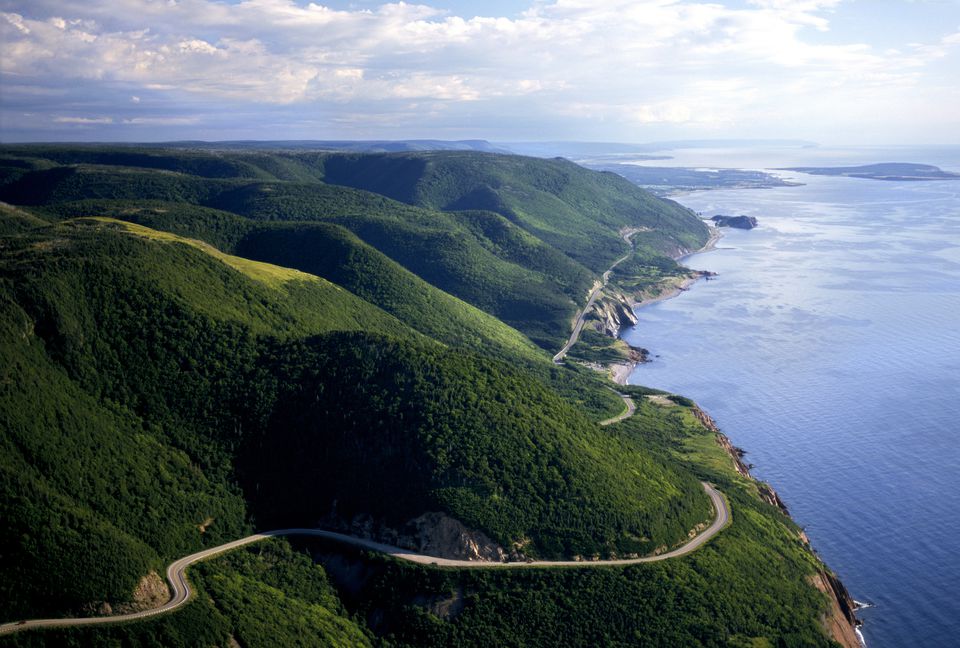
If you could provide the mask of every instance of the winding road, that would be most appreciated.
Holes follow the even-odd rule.
[[[603,273],[601,282],[596,282],[593,288],[589,294],[588,299],[584,307],[578,312],[572,332],[568,340],[564,346],[553,358],[553,362],[557,364],[561,363],[569,351],[579,338],[581,332],[585,323],[585,318],[588,312],[595,302],[601,290],[605,287],[609,280],[609,277],[615,267],[630,257],[633,253],[632,251],[618,259]],[[622,237],[632,248],[631,236],[639,231],[645,231],[642,229],[628,231]]]
[[[633,558],[598,560],[536,560],[525,562],[494,562],[453,559],[431,556],[371,540],[320,529],[292,528],[261,532],[183,557],[170,564],[165,573],[173,594],[168,602],[159,607],[132,613],[95,617],[23,620],[0,625],[0,636],[30,629],[87,626],[141,620],[173,611],[188,603],[193,593],[185,571],[193,564],[243,546],[270,538],[286,536],[307,536],[318,537],[386,554],[398,559],[432,566],[465,569],[585,568],[601,566],[621,566],[662,561],[690,554],[714,537],[729,523],[731,516],[726,500],[714,487],[706,482],[701,482],[713,505],[716,516],[710,525],[683,545],[662,554]],[[560,363],[577,340],[584,325],[586,314],[607,282],[612,271],[616,266],[631,256],[632,251],[614,262],[591,291],[586,304],[580,312],[569,340],[560,352],[554,356],[554,363]],[[621,422],[635,413],[636,405],[629,396],[617,392],[627,406],[624,412],[599,424],[605,426]],[[631,245],[630,237],[640,229],[627,231],[623,235],[624,240]]]
[[[632,398],[624,394],[618,392],[614,392],[622,398],[626,406],[625,411],[618,415],[606,420],[600,422],[599,425],[606,426],[620,422],[632,416],[636,410],[636,405]]]
[[[36,628],[74,627],[140,620],[173,611],[187,603],[193,593],[186,575],[187,568],[196,563],[233,549],[274,537],[287,536],[308,536],[319,537],[378,552],[411,562],[441,567],[480,569],[526,569],[531,568],[612,566],[656,562],[687,555],[700,547],[720,532],[730,519],[730,512],[725,499],[712,485],[702,482],[703,487],[710,498],[716,514],[714,520],[709,527],[678,548],[662,554],[635,558],[583,561],[568,560],[517,562],[485,562],[435,557],[357,537],[319,529],[292,528],[262,532],[180,558],[168,567],[167,575],[173,594],[169,601],[160,607],[133,613],[99,617],[47,619],[28,620],[0,625],[0,635]]]

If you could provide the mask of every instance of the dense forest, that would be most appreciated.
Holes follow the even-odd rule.
[[[653,197],[613,174],[588,171],[566,161],[460,151],[364,154],[301,150],[194,150],[135,147],[7,146],[0,151],[0,550],[0,621],[137,608],[143,583],[177,557],[266,528],[318,525],[417,547],[436,515],[452,521],[491,551],[513,559],[642,556],[680,545],[714,516],[700,481],[720,485],[733,510],[733,525],[691,556],[649,565],[488,572],[415,566],[326,542],[268,540],[199,565],[190,572],[199,595],[180,611],[143,622],[83,629],[33,631],[2,638],[0,645],[356,645],[830,645],[820,623],[828,600],[807,582],[821,567],[786,516],[758,498],[755,483],[741,476],[685,398],[655,405],[636,387],[637,415],[613,426],[597,425],[624,407],[603,376],[574,362],[552,363],[592,285],[614,260],[628,254],[612,278],[633,289],[682,272],[670,256],[704,245],[708,229],[681,206]]]

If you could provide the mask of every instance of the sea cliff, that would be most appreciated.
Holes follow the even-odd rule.
[[[822,619],[823,626],[833,639],[846,648],[862,648],[863,644],[859,638],[856,630],[860,623],[855,614],[857,607],[856,603],[842,582],[817,556],[817,572],[810,577],[811,584],[830,598],[830,610]],[[750,472],[750,466],[743,461],[744,450],[732,444],[728,437],[721,431],[712,417],[698,407],[694,407],[693,412],[699,422],[715,434],[717,442],[730,456],[735,470],[743,477],[751,480],[756,484],[758,496],[767,503],[778,508],[785,516],[790,517],[789,511],[781,498],[770,484],[755,479]],[[807,535],[801,530],[797,533],[810,552],[815,556]]]
[[[797,534],[818,565],[816,571],[810,578],[810,584],[829,597],[829,610],[820,621],[828,635],[845,648],[863,648],[864,644],[857,630],[861,623],[856,616],[857,604],[841,581],[815,553],[806,534],[801,529]],[[754,478],[750,471],[751,466],[743,460],[745,451],[733,444],[717,425],[713,418],[696,405],[692,410],[695,417],[703,426],[715,434],[716,441],[728,454],[737,473],[755,484],[758,498],[779,509],[783,515],[792,518],[786,505],[772,485]],[[667,282],[656,297],[641,300],[630,305],[635,308],[671,298],[688,289],[691,284],[703,277],[715,276],[708,272],[698,272],[679,282]],[[611,366],[611,373],[615,382],[625,385],[632,370],[638,363],[632,361]],[[714,228],[710,241],[698,253],[712,249],[722,235]],[[634,316],[627,321],[635,323],[638,319]],[[621,335],[622,329],[618,329],[616,335]]]

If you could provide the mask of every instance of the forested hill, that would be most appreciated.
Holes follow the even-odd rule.
[[[433,286],[472,305],[521,331],[538,345],[555,350],[569,333],[569,322],[599,274],[630,248],[620,235],[623,230],[640,230],[635,239],[666,255],[698,248],[707,240],[707,227],[689,211],[644,192],[618,176],[588,171],[569,162],[474,152],[367,154],[244,151],[216,152],[130,148],[34,146],[0,148],[0,201],[34,207],[51,218],[108,215],[199,238],[230,251],[241,247],[247,256],[269,255],[272,262],[297,267],[296,262],[275,256],[277,245],[267,250],[257,242],[268,228],[271,242],[287,237],[298,238],[305,223],[327,223],[349,230],[355,237]]]
[[[622,241],[617,234],[625,228],[649,228],[665,235],[675,249],[697,249],[706,241],[707,229],[690,211],[673,202],[655,197],[615,173],[592,172],[562,158],[546,159],[517,156],[442,151],[391,155],[330,155],[323,160],[324,179],[328,182],[369,190],[418,206],[442,210],[484,210],[497,213],[595,271],[604,271],[623,251]]]
[[[602,375],[571,362],[559,366],[550,361],[606,262],[631,250],[620,234],[630,230],[643,240],[629,266],[634,273],[666,262],[664,255],[703,244],[707,232],[693,214],[611,177],[566,163],[479,153],[362,155],[237,149],[225,152],[119,147],[17,146],[0,149],[0,449],[0,622],[49,615],[87,615],[147,606],[167,563],[188,553],[270,527],[319,526],[439,554],[485,559],[598,558],[659,553],[683,543],[714,516],[700,481],[716,482],[730,500],[734,524],[708,545],[671,565],[595,569],[576,579],[543,569],[513,576],[467,576],[311,543],[312,561],[283,541],[234,553],[196,569],[197,601],[156,621],[82,630],[30,631],[0,640],[13,645],[403,645],[551,645],[566,637],[571,645],[829,645],[820,623],[828,600],[809,584],[819,568],[787,517],[758,498],[756,484],[740,477],[685,399],[645,401],[636,387],[637,412],[624,422],[602,428],[597,422],[622,412],[623,402]]]

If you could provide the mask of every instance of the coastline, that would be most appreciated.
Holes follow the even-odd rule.
[[[690,289],[693,284],[702,279],[712,275],[700,272],[695,275],[681,279],[678,283],[665,289],[658,295],[631,302],[631,310],[635,313],[640,308],[671,299]],[[637,366],[647,360],[629,360],[608,365],[607,369],[610,379],[618,385],[626,385],[630,375]],[[699,249],[692,251],[685,251],[674,257],[675,261],[679,262],[694,255],[709,252],[715,249],[723,234],[720,228],[707,224],[710,229],[710,235],[707,242]],[[618,334],[618,340],[623,338]]]
[[[859,606],[840,580],[816,554],[806,534],[801,530],[798,537],[816,559],[818,566],[816,573],[810,576],[810,584],[828,597],[830,605],[821,622],[826,633],[844,648],[866,648],[866,643],[860,630],[862,623],[855,614]],[[755,478],[750,472],[750,467],[742,459],[745,452],[734,445],[719,428],[714,420],[698,406],[694,406],[694,414],[705,427],[715,433],[717,442],[732,459],[735,470],[743,477],[756,485],[758,496],[767,503],[778,508],[788,518],[792,518],[785,504],[771,485]],[[700,279],[711,275],[704,273],[682,279],[678,284],[655,297],[631,304],[633,312],[644,306],[674,298],[687,290]],[[625,385],[633,371],[644,360],[614,363],[607,367],[611,380],[618,385]],[[712,251],[723,235],[719,228],[711,226],[711,237],[701,249],[674,257],[678,262],[696,254]]]

